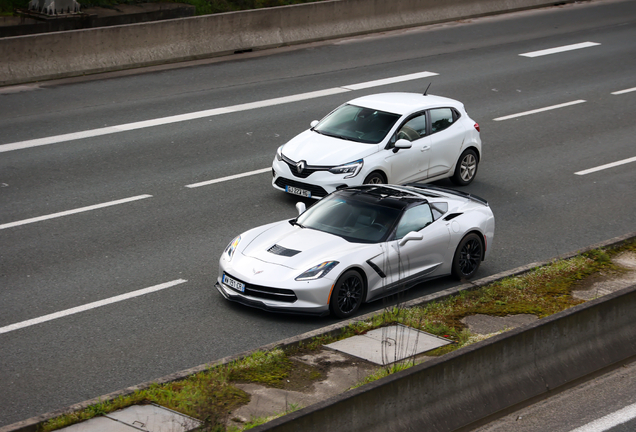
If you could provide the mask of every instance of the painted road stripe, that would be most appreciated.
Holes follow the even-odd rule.
[[[577,100],[570,102],[561,104],[533,110],[501,117],[493,119],[495,121],[501,121],[519,117],[533,114],[556,109],[587,102],[584,100]]]
[[[47,315],[13,324],[0,328],[0,334],[9,332],[31,326],[63,317],[75,314],[100,307],[147,294],[165,289],[187,282],[187,280],[179,279],[161,284],[102,300]]]
[[[93,137],[151,127],[231,113],[283,104],[306,100],[343,93],[355,90],[363,89],[438,75],[436,72],[422,72],[389,78],[311,92],[237,105],[160,118],[108,127],[23,141],[0,145],[0,153],[22,149]]]
[[[600,43],[590,42],[584,42],[582,43],[574,44],[542,50],[520,54],[518,56],[531,57],[537,57],[547,55],[574,50],[600,45]]]
[[[596,167],[574,173],[574,174],[579,175],[584,175],[603,170],[629,163],[636,162],[636,157],[631,157],[633,158],[630,158],[611,163]]]
[[[636,417],[636,404],[632,404],[622,409],[603,417],[585,425],[575,429],[569,432],[604,432],[614,427],[627,422]]]
[[[101,208],[122,204],[143,199],[152,197],[152,195],[141,195],[133,197],[108,202],[65,211],[33,218],[23,220],[0,225],[0,229],[4,229],[27,224],[65,216],[77,213],[84,212]]]
[[[195,188],[212,184],[228,181],[244,177],[260,174],[267,172],[271,172],[272,168],[268,167],[269,168],[265,168],[248,172],[210,180],[188,185],[184,186],[190,188]]]
[[[618,95],[627,93],[636,91],[636,87],[632,88],[631,88],[614,92],[610,93],[613,95]]]

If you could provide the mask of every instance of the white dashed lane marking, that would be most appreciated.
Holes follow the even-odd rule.
[[[113,297],[54,313],[2,327],[0,327],[0,334],[6,333],[45,322],[75,314],[126,300],[162,290],[187,282],[187,280],[181,279],[172,281],[146,288]]]
[[[134,130],[180,122],[232,113],[316,98],[363,89],[439,75],[433,72],[422,72],[333,88],[283,97],[219,108],[172,116],[102,128],[66,134],[11,143],[0,145],[0,153],[5,152],[88,138]]]
[[[530,57],[530,58],[543,56],[558,53],[570,51],[600,45],[600,43],[590,42],[581,43],[563,46],[547,49],[521,54],[518,56]]]
[[[533,110],[505,116],[492,119],[495,121],[501,121],[519,117],[530,115],[547,111],[566,107],[578,104],[585,103],[585,100],[578,100],[560,104],[546,107]]]
[[[600,171],[611,168],[629,163],[636,162],[636,157],[626,159],[622,160],[596,167],[573,173],[579,175],[584,175]]]
[[[79,208],[41,216],[22,220],[3,224],[0,224],[0,230],[42,221],[74,214],[107,207],[126,203],[152,197],[152,195],[141,195],[127,198]]]

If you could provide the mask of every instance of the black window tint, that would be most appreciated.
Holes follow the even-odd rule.
[[[409,141],[415,141],[421,137],[426,135],[427,122],[426,121],[426,114],[422,114],[412,118],[401,127],[397,134],[397,139],[405,139]]]
[[[428,204],[423,204],[407,209],[404,213],[398,224],[396,232],[396,239],[400,239],[410,232],[413,231],[419,231],[434,221],[431,210]]]
[[[436,109],[430,109],[431,123],[431,129],[432,133],[438,132],[443,130],[449,127],[454,121],[453,110],[450,108],[440,108]]]

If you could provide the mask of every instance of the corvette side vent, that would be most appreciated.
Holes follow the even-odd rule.
[[[448,215],[444,218],[445,221],[449,221],[461,215],[463,213],[452,213]]]
[[[301,251],[290,249],[285,248],[281,246],[275,244],[270,248],[267,251],[274,254],[287,257],[292,257],[301,252]]]
[[[381,278],[385,278],[386,276],[386,274],[374,263],[370,260],[365,261],[367,262],[372,269],[376,271],[376,272]]]

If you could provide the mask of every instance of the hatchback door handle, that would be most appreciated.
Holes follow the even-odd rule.
[[[423,152],[430,150],[430,146],[423,146],[421,149],[422,153]]]

